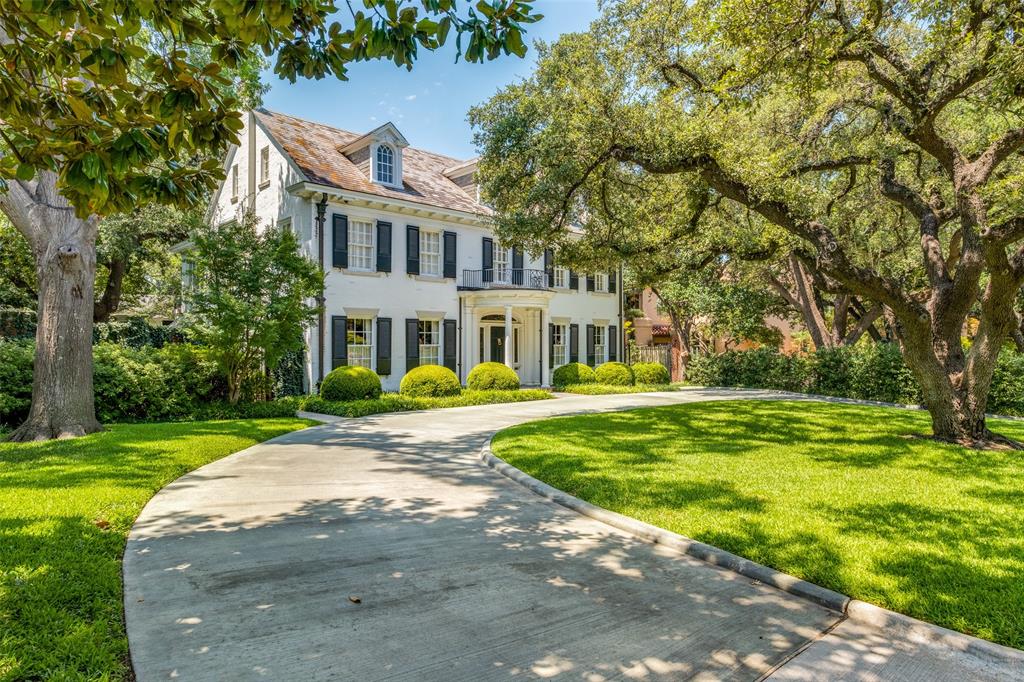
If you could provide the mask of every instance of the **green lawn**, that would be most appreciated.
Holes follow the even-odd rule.
[[[145,503],[164,485],[190,470],[256,443],[311,424],[295,418],[125,425],[112,425],[108,431],[75,440],[25,444],[0,443],[0,680],[47,679],[129,679],[128,650],[122,618],[121,559],[128,531]]]
[[[550,484],[600,506],[697,539],[859,599],[1010,646],[1024,648],[1024,455],[1020,452],[978,452],[907,436],[929,432],[927,413],[897,409],[800,402],[722,401],[551,419],[507,429],[494,438],[494,452],[513,465]],[[998,421],[991,426],[1009,436],[1024,440],[1024,422]]]

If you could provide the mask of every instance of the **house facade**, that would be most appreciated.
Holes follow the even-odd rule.
[[[225,162],[226,179],[215,197],[208,219],[221,223],[235,219],[251,209],[263,225],[285,225],[295,233],[305,254],[320,264],[326,276],[322,315],[307,333],[306,388],[313,389],[332,368],[345,364],[368,366],[380,375],[385,390],[397,390],[402,377],[411,368],[429,363],[453,369],[464,384],[474,365],[489,360],[512,366],[524,385],[548,386],[554,369],[572,360],[594,365],[623,357],[621,273],[618,269],[581,274],[560,266],[554,253],[531,254],[501,245],[490,229],[490,210],[478,201],[474,161],[462,161],[412,147],[390,122],[363,135],[261,109],[249,113],[237,147],[230,149]]]

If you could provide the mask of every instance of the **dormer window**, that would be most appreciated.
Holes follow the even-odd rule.
[[[394,152],[390,146],[386,144],[378,144],[376,151],[375,180],[379,183],[389,185],[394,185],[395,167],[395,156]]]

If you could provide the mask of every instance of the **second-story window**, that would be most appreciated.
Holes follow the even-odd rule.
[[[394,184],[395,163],[394,152],[389,145],[381,144],[377,146],[376,155],[376,163],[375,178],[377,182],[384,184]]]
[[[260,152],[260,185],[262,186],[270,183],[270,163],[269,146],[264,146]]]
[[[507,282],[511,280],[510,271],[510,250],[496,245],[493,254],[494,282]]]
[[[420,230],[420,272],[423,275],[436,276],[441,276],[441,236],[439,232],[433,232]]]
[[[371,223],[366,221],[349,220],[349,268],[355,270],[369,271],[374,269],[373,230]]]
[[[232,168],[231,177],[231,197],[232,201],[236,201],[238,199],[239,183],[239,179],[238,166],[234,165]]]
[[[559,288],[567,288],[569,284],[569,272],[567,268],[555,267],[554,270],[554,287]]]
[[[608,278],[606,273],[595,273],[594,277],[595,287],[595,291],[600,292],[608,292]]]

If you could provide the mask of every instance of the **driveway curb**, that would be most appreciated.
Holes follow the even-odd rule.
[[[493,453],[491,446],[495,433],[489,437],[478,455],[482,463],[534,493],[568,509],[616,528],[646,542],[663,545],[700,560],[732,571],[843,614],[847,620],[889,632],[897,631],[922,644],[949,648],[992,661],[1024,669],[1024,651],[1015,649],[951,630],[861,601],[746,559],[718,548],[589,503],[536,479],[508,463]]]

